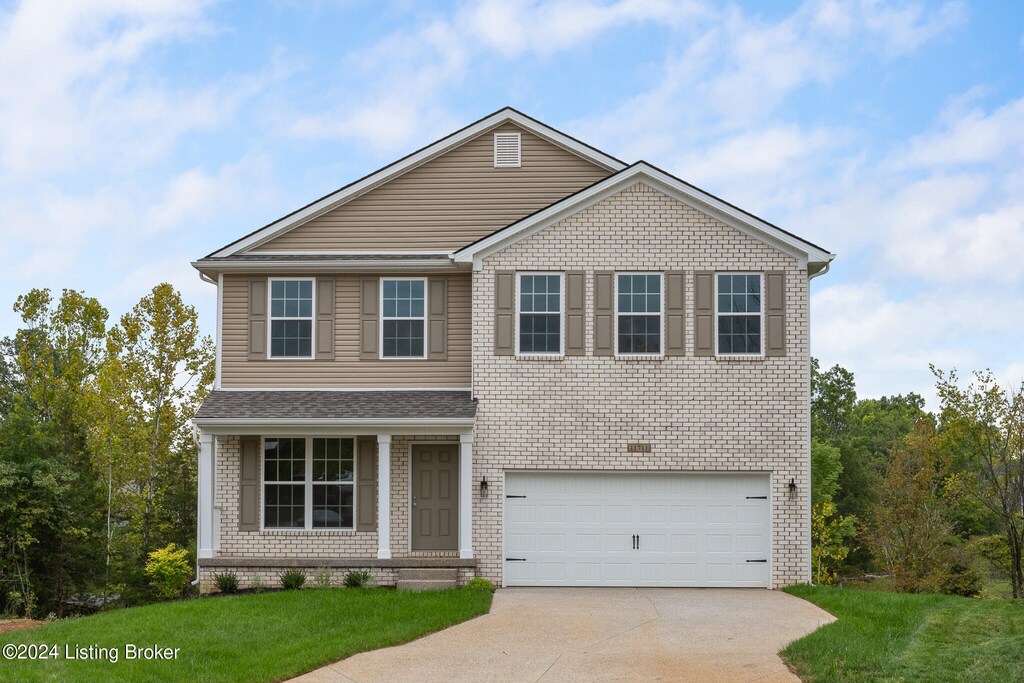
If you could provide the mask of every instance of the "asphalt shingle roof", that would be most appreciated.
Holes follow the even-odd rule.
[[[195,416],[201,419],[390,419],[426,418],[474,418],[477,405],[468,391],[233,391],[212,391]]]

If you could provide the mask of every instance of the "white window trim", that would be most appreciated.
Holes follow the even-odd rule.
[[[613,294],[615,311],[613,331],[615,357],[627,359],[634,358],[643,358],[648,359],[664,357],[665,343],[665,277],[663,272],[655,271],[615,271],[614,276],[614,290]],[[619,275],[659,275],[660,300],[660,309],[658,315],[660,319],[659,330],[659,353],[619,353],[619,319],[621,315],[642,315],[653,316],[653,313],[619,312]]]
[[[269,277],[267,288],[267,358],[275,360],[310,360],[316,358],[316,279],[311,277]],[[311,333],[310,356],[276,356],[272,354],[272,329],[274,320],[309,320],[311,324]],[[307,317],[272,317],[272,310],[273,294],[272,296],[273,284],[276,280],[288,282],[297,281],[307,281],[311,283],[311,315]]]
[[[515,288],[515,321],[514,325],[515,347],[515,356],[529,358],[559,358],[564,357],[565,345],[565,277],[563,272],[547,271],[525,271],[516,273]],[[559,352],[520,352],[520,317],[521,313],[520,306],[521,280],[523,276],[559,276]]]
[[[429,283],[427,277],[381,277],[378,284],[379,294],[378,306],[379,313],[378,328],[379,350],[378,356],[380,360],[393,361],[413,361],[429,359],[429,326],[428,322],[429,314]],[[384,324],[385,320],[384,309],[384,281],[419,281],[424,283],[424,305],[422,317],[389,317],[388,320],[423,320],[423,356],[384,356]]]
[[[713,292],[714,318],[714,327],[713,331],[715,352],[715,357],[728,358],[764,358],[765,346],[765,316],[764,312],[765,302],[765,280],[763,272],[743,271],[715,271],[714,276]],[[720,275],[758,275],[760,283],[760,309],[758,313],[760,320],[760,353],[737,353],[731,352],[725,353],[719,351],[719,316],[724,315],[728,316],[747,315],[751,313],[724,313],[719,312],[718,295],[718,284]]]
[[[356,485],[358,478],[358,465],[357,440],[351,436],[337,435],[322,435],[301,437],[291,436],[271,436],[260,437],[259,463],[260,477],[260,531],[273,533],[284,532],[300,533],[309,532],[323,533],[340,532],[354,533],[358,526],[358,511]],[[352,489],[353,511],[351,527],[312,527],[313,505],[313,495],[312,467],[313,455],[312,442],[314,438],[351,440],[353,447],[353,477],[351,482],[321,482],[337,484],[351,485]],[[305,448],[305,480],[301,482],[293,482],[266,481],[265,442],[267,438],[276,439],[304,439],[306,443]],[[266,511],[266,485],[297,485],[301,483],[304,487],[304,527],[265,527]]]
[[[521,133],[509,131],[500,131],[494,133],[493,144],[493,162],[494,168],[520,168],[522,165],[522,150]],[[518,152],[517,163],[513,164],[503,163],[499,163],[498,158],[498,146],[497,141],[499,135],[513,137],[516,139]]]

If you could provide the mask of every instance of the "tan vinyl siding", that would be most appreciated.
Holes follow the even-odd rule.
[[[388,182],[251,250],[300,252],[330,250],[375,251],[448,250],[460,248],[558,200],[610,175],[609,171],[512,124],[503,124]],[[493,168],[493,132],[506,130],[522,133],[522,168]]]
[[[470,274],[445,274],[448,281],[448,360],[360,360],[359,338],[360,318],[359,312],[360,280],[366,275],[330,274],[336,281],[334,326],[335,360],[279,359],[248,361],[248,311],[247,296],[250,276],[227,275],[224,279],[222,354],[222,387],[227,388],[360,388],[374,387],[462,388],[471,386],[470,345]]]

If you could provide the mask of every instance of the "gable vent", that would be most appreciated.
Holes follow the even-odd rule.
[[[521,135],[517,132],[503,132],[494,134],[494,167],[521,167]]]

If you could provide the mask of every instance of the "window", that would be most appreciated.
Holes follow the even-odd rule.
[[[381,358],[424,358],[426,345],[425,340],[425,301],[426,279],[382,279]]]
[[[312,341],[313,317],[313,279],[270,279],[270,357],[275,358],[311,358],[313,354]]]
[[[562,322],[563,280],[561,274],[519,274],[518,305],[518,353],[526,355],[560,355],[562,351]]]
[[[760,355],[762,351],[762,275],[758,273],[750,274],[732,274],[725,273],[716,275],[717,354],[722,355]]]
[[[521,135],[517,132],[503,132],[494,134],[494,168],[509,167],[521,167]]]
[[[618,355],[659,355],[662,351],[662,274],[643,274],[621,273],[616,275],[616,346]]]
[[[354,529],[354,441],[349,438],[269,438],[264,439],[264,529]]]

